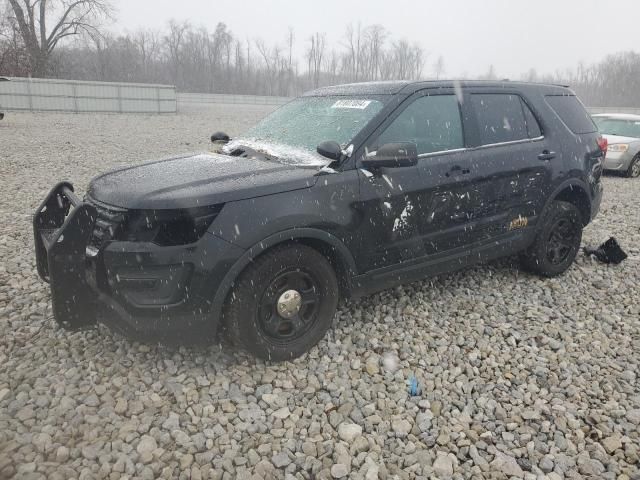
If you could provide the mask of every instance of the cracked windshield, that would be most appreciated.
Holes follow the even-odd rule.
[[[366,0],[312,2],[99,0],[0,0],[0,407],[0,479],[359,480],[640,480],[640,214],[640,54],[637,0],[503,0],[431,2]]]

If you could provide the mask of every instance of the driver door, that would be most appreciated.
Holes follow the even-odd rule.
[[[460,105],[454,92],[439,90],[437,94],[428,91],[420,92],[406,100],[390,118],[381,125],[366,144],[359,156],[375,157],[375,153],[382,145],[397,142],[411,142],[417,144],[418,160],[416,165],[407,167],[358,168],[362,215],[361,272],[392,270],[402,264],[418,263],[446,256],[466,243],[465,227],[468,220],[469,205],[473,197],[469,192],[471,161],[469,154],[465,149],[464,131]]]

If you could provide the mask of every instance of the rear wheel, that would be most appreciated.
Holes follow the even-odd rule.
[[[240,276],[227,301],[225,309],[224,322],[228,338],[235,344],[241,346],[259,358],[277,361],[293,359],[303,354],[317,343],[331,326],[338,300],[338,284],[335,272],[327,259],[314,249],[300,244],[290,244],[275,248],[258,257]]]
[[[626,173],[626,176],[631,178],[635,178],[640,177],[640,155],[636,155],[632,161]]]
[[[580,212],[576,206],[567,202],[557,201],[552,203],[538,228],[534,243],[521,256],[523,266],[528,270],[546,277],[553,277],[564,273],[574,261],[580,246],[583,226]]]

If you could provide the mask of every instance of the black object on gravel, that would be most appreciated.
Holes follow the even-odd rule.
[[[582,249],[586,255],[593,255],[601,262],[609,264],[618,264],[627,258],[627,254],[622,249],[614,237],[610,237],[609,239],[597,248],[585,247]]]

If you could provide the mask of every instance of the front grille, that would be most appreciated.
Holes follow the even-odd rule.
[[[126,211],[122,209],[107,208],[94,204],[97,214],[94,226],[87,249],[87,253],[93,256],[97,254],[98,252],[106,243],[115,238],[125,218]]]

